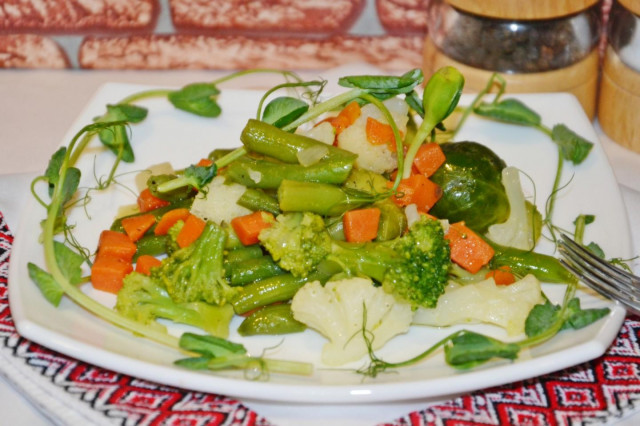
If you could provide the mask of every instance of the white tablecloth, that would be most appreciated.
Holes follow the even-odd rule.
[[[70,125],[100,85],[105,82],[145,83],[163,86],[177,86],[190,82],[212,80],[223,73],[198,71],[161,72],[43,71],[1,71],[0,76],[0,143],[2,154],[0,158],[0,209],[14,234],[18,233],[18,218],[27,194],[24,190],[33,174],[44,170],[52,152],[60,143]],[[330,422],[334,425],[367,425],[395,419],[417,409],[423,408],[424,403],[379,404],[362,409],[362,407],[336,406],[323,408],[324,418],[313,421],[308,417],[311,407],[249,402],[248,406],[277,425],[299,425],[304,420],[305,425],[324,425]],[[613,167],[626,203],[633,234],[634,253],[640,252],[640,155],[618,146],[603,136],[602,143]],[[53,422],[41,414],[42,400],[36,389],[25,383],[10,383],[3,378],[0,382],[0,410],[3,414],[2,424],[39,426]],[[275,76],[266,78],[247,77],[227,86],[235,88],[264,88],[279,80]],[[330,75],[344,75],[348,73],[364,73],[375,70],[363,65],[331,71]],[[302,77],[316,78],[320,73],[305,72]]]

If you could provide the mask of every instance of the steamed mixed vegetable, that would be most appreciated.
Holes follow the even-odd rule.
[[[245,316],[237,331],[241,336],[318,332],[328,339],[321,356],[325,365],[338,366],[354,361],[370,360],[359,372],[373,376],[386,369],[414,364],[443,346],[448,364],[465,369],[495,358],[515,359],[520,349],[543,342],[565,328],[580,328],[606,315],[608,309],[582,310],[575,295],[577,281],[553,257],[534,251],[544,228],[553,239],[552,207],[564,161],[580,164],[588,154],[592,144],[561,125],[547,130],[536,113],[515,99],[501,99],[505,85],[489,104],[482,100],[496,82],[492,81],[467,109],[457,106],[465,80],[456,68],[444,67],[424,82],[422,72],[416,69],[400,76],[349,76],[338,82],[349,90],[321,101],[322,82],[304,82],[285,72],[290,81],[266,93],[255,118],[247,120],[236,149],[217,149],[187,168],[151,174],[137,199],[137,212],[115,219],[110,229],[103,230],[96,251],[77,248],[65,217],[73,204],[81,172],[74,165],[94,135],[117,157],[111,173],[99,188],[112,184],[118,163],[135,161],[127,127],[146,118],[147,110],[133,102],[152,96],[166,97],[176,108],[208,118],[223,113],[216,101],[218,82],[193,84],[178,90],[145,91],[108,106],[106,113],[82,129],[69,144],[54,154],[45,174],[33,182],[48,185],[50,202],[35,195],[48,212],[42,228],[46,267],[29,264],[29,274],[54,306],[65,295],[100,317],[134,333],[192,353],[176,364],[193,369],[241,368],[249,372],[310,374],[310,364],[249,355],[243,345],[227,341],[232,317]],[[470,113],[501,121],[538,128],[559,145],[556,184],[544,213],[523,195],[518,172],[487,147],[472,141],[453,141],[452,135]],[[508,343],[467,330],[457,332],[403,362],[387,363],[373,352],[412,327],[446,326],[473,322],[487,323],[504,328],[513,339]],[[80,288],[83,265],[89,266],[92,287],[118,295],[113,310],[91,299]],[[541,282],[566,283],[565,302],[554,306],[543,294]],[[180,339],[171,336],[158,319],[195,326],[205,334],[184,333]],[[289,94],[274,98],[270,95],[285,88]],[[305,96],[291,96],[293,90],[303,91]]]

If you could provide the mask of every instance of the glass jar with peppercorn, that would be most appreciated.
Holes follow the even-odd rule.
[[[640,153],[640,0],[618,0],[613,2],[609,17],[607,31],[607,45],[603,64],[600,88],[600,97],[598,105],[598,119],[602,129],[611,139],[624,146]]]
[[[424,50],[424,74],[430,74],[444,65],[453,65],[461,71],[466,78],[465,89],[470,92],[482,90],[493,73],[498,71],[507,82],[507,90],[511,92],[571,92],[577,97],[590,118],[595,116],[599,60],[598,46],[601,34],[601,12],[598,0],[544,0],[523,2],[519,0],[431,0],[428,12],[428,33]]]

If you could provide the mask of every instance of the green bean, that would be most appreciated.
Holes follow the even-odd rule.
[[[225,243],[225,250],[232,251],[246,247],[242,243],[237,236],[235,232],[231,226],[227,221],[223,221],[220,226],[226,231],[227,237]]]
[[[327,272],[318,272],[306,277],[296,277],[289,273],[286,273],[252,283],[240,288],[241,291],[231,302],[235,312],[240,315],[258,308],[278,302],[285,302],[291,299],[300,288],[307,282],[317,280],[323,282],[327,280],[331,273],[335,273],[327,268]]]
[[[144,236],[137,241],[136,244],[137,249],[133,259],[134,261],[140,256],[145,255],[158,256],[167,253],[168,242],[170,241],[170,237],[167,235],[158,235],[150,234]]]
[[[215,162],[217,160],[234,151],[233,149],[225,149],[219,148],[210,152],[207,157],[210,160]]]
[[[278,202],[276,198],[259,189],[247,188],[241,197],[238,199],[237,204],[253,211],[266,211],[276,215],[280,214],[280,210]]]
[[[328,145],[314,139],[301,135],[287,132],[265,122],[252,119],[248,121],[241,135],[241,140],[248,151],[262,154],[279,160],[286,163],[298,164],[298,152],[317,146],[321,146],[327,149],[327,155],[323,158],[328,161],[339,160],[354,163],[356,155],[348,151]]]
[[[163,214],[171,210],[179,208],[190,208],[194,198],[189,198],[182,200],[178,201],[169,205],[145,212],[140,212],[132,214],[115,219],[110,228],[111,230],[120,232],[124,232],[124,228],[122,226],[122,219],[126,218],[131,217],[139,216],[145,214],[151,214],[159,220]]]
[[[340,184],[345,181],[353,167],[353,161],[341,160],[321,161],[306,167],[298,164],[279,163],[267,160],[253,158],[245,156],[228,165],[226,175],[234,181],[250,188],[277,189],[283,180],[290,180],[336,184]]]
[[[298,321],[294,318],[289,304],[275,304],[266,306],[251,314],[242,322],[238,328],[238,332],[241,336],[262,335],[274,335],[295,333],[305,331],[307,326]]]
[[[254,245],[246,246],[242,245],[228,250],[225,252],[224,263],[225,275],[230,280],[233,268],[238,264],[253,259],[259,258],[265,256],[260,245],[256,244]]]
[[[490,263],[492,270],[501,266],[509,266],[512,272],[520,277],[530,273],[537,277],[540,281],[552,283],[571,283],[576,281],[576,277],[566,270],[555,257],[531,251],[502,246],[487,240],[494,249],[495,253],[493,258]]]
[[[166,192],[161,192],[157,189],[161,184],[175,179],[176,175],[164,174],[159,175],[153,175],[148,178],[147,182],[147,186],[152,195],[163,200],[168,201],[172,203],[194,197],[197,192],[192,189],[194,188],[187,186],[182,187]]]
[[[373,196],[360,191],[343,188],[333,185],[321,183],[301,182],[290,180],[283,180],[278,190],[278,198],[282,212],[299,211],[308,211],[327,216],[337,216],[347,211],[375,201]]]
[[[331,238],[336,240],[345,241],[346,239],[344,232],[344,225],[342,217],[338,216],[339,217],[330,217],[325,219],[325,227]]]
[[[374,204],[375,207],[379,208],[381,213],[377,236],[376,240],[381,241],[388,241],[400,236],[407,226],[406,216],[400,207],[397,206],[394,202],[389,199],[385,199]]]
[[[257,244],[255,245],[245,246],[239,247],[229,251],[225,255],[225,261],[229,263],[241,262],[246,260],[258,258],[263,256],[264,254],[261,247]]]
[[[273,260],[270,256],[261,256],[263,257],[248,259],[241,262],[235,262],[230,264],[230,269],[231,273],[230,280],[232,286],[241,286],[261,280],[283,274],[284,272]]]

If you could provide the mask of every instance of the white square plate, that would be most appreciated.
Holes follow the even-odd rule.
[[[470,371],[458,371],[446,365],[441,350],[423,362],[373,379],[363,377],[348,369],[326,369],[320,365],[320,351],[325,340],[312,330],[289,336],[240,338],[233,330],[229,339],[243,342],[254,355],[267,348],[270,357],[314,362],[317,368],[311,377],[272,375],[268,381],[247,381],[240,372],[203,373],[186,370],[172,365],[182,355],[177,351],[137,337],[92,315],[65,298],[57,309],[46,302],[27,274],[27,262],[44,265],[38,230],[46,211],[34,200],[30,200],[22,218],[21,233],[16,239],[12,254],[9,285],[11,310],[19,333],[26,338],[72,357],[112,370],[173,386],[259,400],[316,403],[357,403],[442,397],[537,376],[599,357],[612,341],[624,320],[625,310],[584,288],[578,292],[584,308],[611,306],[611,315],[584,329],[562,332],[550,341],[530,350],[522,351],[516,362],[496,361]],[[75,208],[69,222],[77,224],[74,233],[84,247],[94,248],[101,230],[109,227],[120,206],[135,203],[134,173],[151,165],[169,161],[178,169],[196,162],[215,148],[240,146],[239,135],[247,120],[255,115],[261,92],[224,90],[219,99],[224,114],[214,119],[199,118],[174,109],[166,100],[154,99],[140,103],[149,108],[149,116],[144,122],[131,126],[136,161],[118,168],[118,185],[104,192],[90,191],[91,201],[86,208]],[[567,94],[533,94],[516,96],[542,115],[542,122],[549,127],[561,122],[595,144],[588,159],[577,167],[565,166],[563,180],[567,185],[558,196],[553,223],[565,229],[573,229],[572,221],[581,213],[594,214],[597,220],[587,227],[586,240],[598,242],[609,257],[631,257],[631,246],[626,213],[614,176],[592,126],[574,97]],[[541,211],[552,187],[557,161],[557,148],[544,134],[533,129],[497,123],[471,116],[457,140],[473,140],[488,145],[509,164],[518,167],[535,182],[536,203]],[[419,353],[460,327],[441,329],[415,327],[407,334],[394,339],[376,354],[387,361],[400,361]],[[109,83],[100,88],[62,142],[65,146],[79,129],[104,112],[106,104],[116,103],[128,95],[149,88],[144,86]],[[77,166],[83,171],[81,187],[96,187],[96,177],[105,176],[115,157],[94,140]],[[543,289],[555,304],[561,302],[564,286],[545,284]],[[505,334],[498,328],[482,325],[466,327],[505,340]],[[115,297],[91,289],[87,284],[85,291],[105,305],[113,305]],[[544,241],[538,250],[552,254],[552,246]],[[533,194],[533,187],[523,179],[526,193]],[[171,331],[176,334],[184,328],[172,327]],[[363,363],[355,363],[348,368],[359,368]],[[232,324],[232,330],[240,323],[236,320]],[[463,96],[462,104],[471,100]]]

